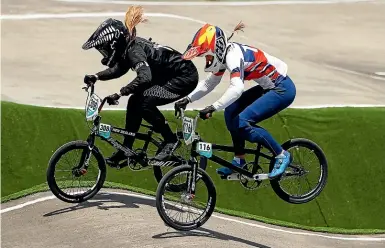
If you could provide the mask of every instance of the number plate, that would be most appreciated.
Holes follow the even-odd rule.
[[[188,145],[192,143],[193,139],[193,135],[195,131],[194,128],[194,121],[193,119],[188,117],[184,117],[183,120],[183,135],[186,145]]]
[[[111,125],[101,123],[99,126],[99,136],[103,137],[107,139],[111,136]]]
[[[196,151],[202,156],[209,158],[212,156],[212,144],[210,143],[202,142],[198,142],[197,144]]]
[[[98,114],[98,109],[101,102],[101,100],[97,95],[93,94],[90,97],[86,107],[86,120],[89,121],[93,121],[96,117]]]

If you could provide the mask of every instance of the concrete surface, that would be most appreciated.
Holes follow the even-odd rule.
[[[379,248],[385,246],[385,235],[374,235],[369,238],[382,238],[379,241],[339,240],[343,239],[366,238],[362,236],[350,236],[323,234],[321,233],[316,236],[308,236],[316,233],[286,228],[276,227],[248,220],[244,220],[219,214],[211,217],[202,228],[188,232],[179,232],[165,226],[158,215],[154,205],[155,201],[149,197],[139,197],[120,191],[115,190],[111,193],[104,190],[88,202],[80,204],[66,204],[55,198],[34,204],[2,214],[2,248],[36,248],[49,247],[53,248],[74,247],[91,247],[95,248],[114,247],[206,247],[212,248],[229,247],[290,248],[306,248],[310,247],[323,248],[359,248]],[[51,195],[47,193],[40,193],[18,200],[3,204],[2,209],[6,209],[10,207]]]

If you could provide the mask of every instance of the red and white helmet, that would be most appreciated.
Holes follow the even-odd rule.
[[[206,24],[199,29],[193,38],[192,42],[189,45],[182,58],[187,60],[191,60],[195,57],[201,57],[205,56],[206,60],[206,64],[204,70],[206,72],[211,72],[215,73],[219,71],[220,67],[224,64],[227,45],[227,38],[225,32],[221,29],[219,27],[208,24]]]

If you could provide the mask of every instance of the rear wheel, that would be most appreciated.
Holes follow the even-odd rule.
[[[290,140],[282,145],[283,149],[289,151],[293,159],[293,160],[289,166],[281,177],[270,181],[272,187],[275,193],[282,199],[290,203],[299,204],[306,203],[314,199],[319,195],[326,185],[328,174],[328,166],[325,154],[318,145],[310,140],[299,138]],[[271,161],[270,168],[270,172],[274,166],[274,161]]]
[[[74,141],[67,143],[57,149],[50,159],[46,175],[48,185],[53,194],[59,199],[65,202],[72,203],[78,203],[83,202],[93,197],[103,186],[106,176],[106,169],[105,160],[96,147],[92,151],[88,166],[87,168],[85,167],[86,155],[89,151],[88,144],[86,141]]]
[[[190,183],[184,183],[187,182],[191,182],[193,170],[193,167],[189,165],[183,165],[170,170],[162,179],[158,185],[156,196],[156,204],[157,210],[162,220],[169,226],[177,230],[183,231],[187,231],[195,229],[203,225],[211,216],[214,210],[216,202],[216,189],[211,179],[205,171],[199,168],[197,172],[197,178],[200,178],[196,182],[195,191],[194,195],[189,187]],[[173,190],[169,190],[169,184],[174,185],[183,185],[185,186],[177,191]]]

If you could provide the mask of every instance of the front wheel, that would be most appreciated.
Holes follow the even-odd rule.
[[[153,170],[155,178],[158,184],[160,182],[164,175],[176,166],[153,166]],[[177,157],[186,162],[187,162],[190,157],[191,149],[189,146],[186,146],[182,144],[174,153]],[[200,157],[199,162],[199,166],[201,169],[206,170],[207,164],[207,158],[205,157]],[[161,150],[163,146],[157,146],[158,150],[156,152],[157,155]],[[183,137],[183,133],[178,131],[177,136],[179,137]]]
[[[83,202],[93,197],[103,186],[106,176],[106,168],[105,161],[103,157],[96,147],[90,152],[87,142],[79,140],[67,143],[57,149],[50,159],[47,171],[47,182],[50,189],[57,198],[65,202],[72,203],[78,203]],[[88,155],[89,155],[88,166],[86,165]]]
[[[282,199],[290,203],[297,204],[306,203],[314,199],[319,195],[326,185],[328,174],[328,165],[326,157],[321,148],[315,143],[307,139],[298,138],[296,139],[292,139],[283,144],[282,147],[284,150],[289,151],[293,159],[291,163],[281,177],[270,181],[270,183],[275,193]],[[270,164],[270,171],[273,169],[274,165],[273,159]]]
[[[187,231],[195,229],[203,225],[211,216],[214,210],[216,202],[216,189],[211,179],[205,171],[199,168],[198,168],[196,176],[201,180],[196,180],[195,192],[191,191],[190,183],[184,183],[192,181],[193,167],[189,165],[183,165],[174,168],[167,173],[158,184],[156,195],[156,204],[157,210],[162,220],[169,226],[177,230],[183,231]],[[177,191],[173,190],[169,190],[169,185],[185,185],[184,188]]]

